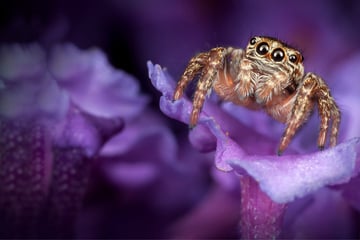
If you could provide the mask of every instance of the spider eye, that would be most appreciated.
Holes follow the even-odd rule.
[[[274,61],[278,62],[283,60],[285,55],[283,50],[279,48],[278,48],[273,51],[271,56]]]
[[[250,44],[253,45],[256,43],[256,38],[254,36],[252,39],[251,37]]]
[[[261,43],[257,46],[256,51],[257,53],[261,55],[266,55],[264,54],[268,53],[269,49],[269,45],[265,42]]]
[[[297,60],[297,56],[293,54],[289,56],[289,60],[293,63],[295,63]]]

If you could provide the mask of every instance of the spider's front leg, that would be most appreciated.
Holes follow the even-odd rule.
[[[193,101],[193,107],[190,118],[190,128],[192,128],[197,124],[200,112],[204,103],[206,96],[211,90],[215,81],[216,81],[218,77],[217,75],[219,71],[224,68],[224,63],[227,49],[222,47],[214,48],[209,51],[210,52],[201,53],[192,58],[189,63],[177,85],[174,95],[174,100],[178,100],[182,95],[185,89],[190,82],[198,75],[200,75],[194,96]]]
[[[313,109],[315,103],[317,102],[319,114],[321,120],[320,125],[320,130],[318,140],[318,146],[321,151],[324,147],[330,122],[332,119],[332,126],[330,138],[330,146],[335,146],[336,144],[340,120],[340,112],[334,100],[331,95],[328,87],[320,77],[308,72],[299,88],[290,117],[287,121],[287,127],[282,137],[278,151],[278,155],[281,155],[288,145],[298,129],[307,119],[307,118]]]

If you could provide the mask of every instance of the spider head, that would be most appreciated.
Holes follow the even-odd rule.
[[[303,60],[304,60],[303,56],[299,51],[295,49],[275,38],[261,36],[257,36],[250,39],[246,49],[246,57],[249,59],[254,61],[254,64],[259,66],[259,69],[265,69],[269,71],[279,69],[285,70],[286,72],[290,73],[290,77],[296,80],[298,79],[300,80],[304,74]]]

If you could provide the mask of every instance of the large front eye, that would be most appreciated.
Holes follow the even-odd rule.
[[[281,61],[283,60],[285,55],[283,50],[279,48],[275,49],[272,53],[272,55],[271,55],[273,60],[277,62]]]
[[[264,54],[268,53],[269,49],[269,45],[265,42],[262,43],[261,43],[257,46],[256,50],[258,54],[262,55],[266,55]]]

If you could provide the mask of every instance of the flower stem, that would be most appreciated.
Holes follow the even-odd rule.
[[[280,236],[283,218],[286,208],[286,204],[279,204],[271,200],[260,188],[257,182],[251,176],[240,176],[241,191],[240,230],[242,239],[275,239]]]

